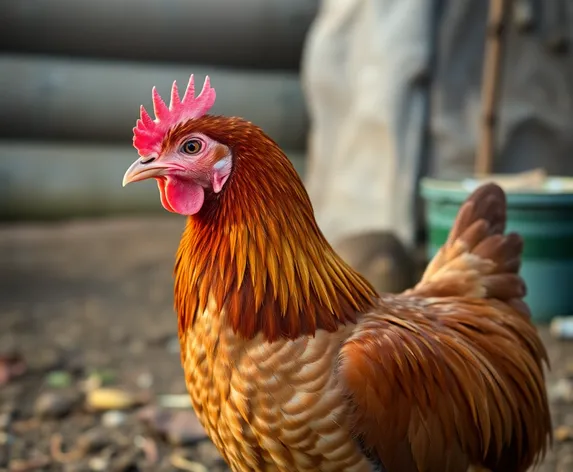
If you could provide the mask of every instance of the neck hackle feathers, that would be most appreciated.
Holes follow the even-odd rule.
[[[152,119],[144,107],[140,106],[140,116],[134,128],[133,144],[141,157],[159,157],[163,140],[169,130],[175,126],[186,121],[199,118],[207,113],[214,104],[216,97],[215,89],[210,86],[210,78],[206,76],[203,87],[199,95],[195,97],[194,75],[191,75],[184,96],[180,99],[176,82],[174,80],[171,91],[171,99],[169,108],[165,103],[154,86],[152,94],[155,119]]]
[[[141,157],[159,157],[164,145],[169,146],[191,132],[199,132],[233,149],[233,172],[222,192],[207,198],[200,213],[190,217],[179,248],[175,270],[175,304],[179,319],[180,334],[186,336],[196,320],[208,309],[210,316],[224,316],[226,324],[242,337],[250,339],[260,334],[268,341],[314,334],[319,329],[334,331],[342,324],[355,322],[357,314],[372,308],[376,294],[371,285],[336,255],[318,228],[308,195],[292,164],[274,141],[255,125],[239,118],[216,117],[206,114],[215,102],[215,93],[207,76],[201,94],[194,96],[194,78],[192,74],[184,96],[180,99],[175,81],[172,87],[169,108],[153,87],[154,121],[143,107],[134,131],[133,144]]]
[[[222,192],[206,201],[201,212],[189,218],[178,252],[175,270],[175,304],[179,319],[179,329],[182,336],[192,333],[194,323],[208,310],[207,316],[222,316],[225,324],[242,338],[251,339],[260,334],[268,341],[312,335],[318,330],[336,331],[342,325],[355,322],[358,314],[373,307],[376,292],[367,281],[343,262],[327,242],[317,225],[308,195],[292,164],[278,146],[259,127],[240,119],[207,115],[185,126],[178,127],[169,139],[174,140],[191,131],[200,132],[233,148],[233,172]]]

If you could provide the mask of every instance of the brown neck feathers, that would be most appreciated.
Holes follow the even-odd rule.
[[[239,119],[208,116],[193,124],[194,129],[230,146],[234,155],[234,170],[221,194],[206,196],[205,206],[198,215],[189,218],[177,255],[175,270],[175,300],[181,334],[192,328],[196,315],[206,310],[208,301],[216,303],[215,312],[225,310],[225,318],[236,333],[249,339],[260,333],[269,341],[314,334],[317,329],[335,331],[340,324],[354,323],[357,314],[369,310],[376,293],[367,281],[343,262],[334,252],[318,228],[309,198],[294,168],[276,144],[254,125]]]

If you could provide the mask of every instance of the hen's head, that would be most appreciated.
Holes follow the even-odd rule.
[[[370,306],[375,293],[371,286],[336,255],[320,231],[314,217],[311,202],[295,169],[278,145],[256,126],[240,118],[207,115],[215,100],[215,93],[206,79],[202,92],[195,98],[192,75],[185,95],[181,100],[174,83],[169,108],[154,88],[153,99],[156,118],[152,120],[144,108],[134,130],[134,145],[141,156],[124,175],[124,184],[150,178],[157,179],[163,206],[170,211],[190,216],[178,250],[175,274],[175,296],[181,334],[194,323],[196,313],[203,313],[210,299],[220,310],[225,307],[226,319],[235,332],[249,339],[261,331],[269,341],[282,337],[295,338],[302,334],[312,334],[318,329],[336,330],[339,324],[354,321],[356,313],[364,311]]]
[[[152,119],[143,106],[134,131],[133,144],[141,157],[131,165],[125,174],[122,185],[155,177],[157,181],[163,206],[169,211],[185,215],[196,215],[203,207],[206,199],[214,196],[221,192],[232,171],[233,164],[232,151],[229,145],[212,132],[217,129],[219,135],[225,135],[224,126],[214,126],[213,122],[222,120],[206,114],[215,102],[215,90],[211,87],[208,76],[201,92],[196,98],[194,91],[194,78],[192,74],[183,98],[179,97],[176,81],[172,85],[170,106],[166,105],[155,88],[153,88],[153,105],[156,118]]]

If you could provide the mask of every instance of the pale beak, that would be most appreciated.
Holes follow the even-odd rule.
[[[140,158],[133,163],[127,170],[123,178],[122,184],[124,188],[129,183],[140,181],[159,176],[164,175],[165,171],[171,168],[171,166],[156,161],[156,158]]]

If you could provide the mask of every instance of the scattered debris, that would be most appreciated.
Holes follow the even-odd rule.
[[[100,233],[94,223],[83,223],[85,236],[77,232],[66,238],[58,227],[67,227],[67,223],[38,226],[51,228],[52,236],[13,238],[9,244],[1,244],[9,229],[0,230],[0,252],[17,244],[20,256],[0,258],[10,266],[16,259],[20,260],[10,273],[10,285],[15,290],[6,290],[0,304],[0,371],[6,372],[6,352],[10,346],[9,365],[23,361],[25,374],[14,376],[0,387],[0,472],[152,472],[206,472],[229,472],[216,447],[208,440],[193,413],[178,355],[177,322],[172,311],[172,252],[180,237],[182,220],[176,219],[172,240],[165,244],[165,223],[149,225],[131,234],[123,229],[116,230],[112,239]],[[552,368],[548,375],[555,429],[554,448],[536,472],[564,472],[573,470],[571,461],[573,445],[568,427],[573,428],[573,342],[557,341],[543,325],[539,329],[551,358]],[[103,388],[124,391],[140,400],[145,393],[154,400],[140,407],[121,409],[107,407],[95,410],[84,408],[87,394]],[[68,395],[79,400],[66,415],[56,418],[51,414],[36,414],[35,405],[44,394]],[[151,285],[161,287],[164,299],[152,304],[147,295]],[[129,281],[135,288],[131,295],[123,289]],[[142,343],[132,343],[137,339],[142,340],[146,349],[135,355]],[[84,304],[89,303],[90,315],[84,315]],[[142,253],[149,260],[142,266]],[[56,338],[67,339],[58,345]],[[149,420],[142,419],[146,410]]]
[[[115,428],[125,423],[127,416],[123,411],[113,410],[109,410],[104,413],[101,418],[101,422],[103,426],[110,428]]]
[[[13,437],[9,434],[7,432],[1,431],[0,432],[0,446],[3,446],[8,444],[13,441]]]
[[[192,407],[192,406],[189,394],[185,393],[180,395],[160,395],[157,400],[159,405],[164,408],[177,409],[188,409]]]
[[[72,376],[69,372],[65,371],[51,371],[46,377],[45,381],[47,386],[54,388],[64,388],[68,387],[72,384],[73,380]]]
[[[9,353],[0,354],[0,386],[7,384],[13,379],[22,376],[27,370],[27,365],[22,356],[16,352],[7,352]]]
[[[129,409],[137,405],[142,403],[142,399],[124,390],[117,388],[99,388],[88,392],[86,396],[86,404],[89,409],[98,411],[113,410],[124,410]]]
[[[134,443],[138,449],[142,450],[144,454],[146,461],[147,465],[153,465],[157,463],[159,459],[159,454],[157,444],[153,439],[147,437],[141,436],[135,436]]]
[[[28,419],[16,421],[11,424],[11,428],[15,433],[20,435],[25,434],[38,428],[40,422],[38,418],[34,417]]]
[[[182,454],[178,452],[176,452],[171,455],[170,460],[171,465],[177,469],[186,471],[191,472],[209,472],[209,470],[202,464],[198,462],[189,460]]]
[[[573,316],[568,316],[566,317],[556,317],[551,321],[550,326],[550,332],[554,338],[564,340],[573,340]]]
[[[95,472],[100,472],[109,470],[109,459],[104,457],[93,457],[88,461],[88,465],[91,470]]]
[[[5,413],[0,413],[0,430],[4,430],[7,429],[12,419],[12,412],[3,412]]]
[[[52,436],[50,446],[50,451],[53,459],[61,463],[67,463],[76,461],[92,453],[98,452],[110,444],[110,438],[108,433],[103,430],[95,428],[84,433],[78,438],[74,447],[69,452],[63,452],[63,438],[60,433],[56,433]]]
[[[34,458],[26,460],[22,459],[14,459],[9,462],[8,468],[10,472],[30,472],[45,468],[49,465],[51,461],[48,457],[44,456],[39,456]]]
[[[548,387],[548,395],[551,402],[558,403],[573,403],[573,381],[567,378],[561,378],[553,384]]]
[[[559,442],[568,442],[573,441],[573,428],[569,426],[563,425],[561,425],[554,430],[554,438]]]
[[[34,411],[37,416],[41,418],[61,418],[69,414],[70,412],[78,402],[79,399],[77,393],[66,391],[47,391],[42,393],[38,396],[34,405]]]
[[[117,379],[117,372],[107,369],[95,369],[90,371],[87,377],[83,383],[83,389],[86,391],[94,390],[102,387],[106,387],[111,385],[115,383]]]

